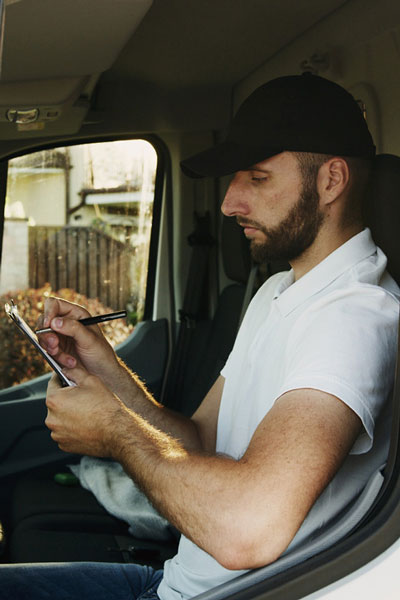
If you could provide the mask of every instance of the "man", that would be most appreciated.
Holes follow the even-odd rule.
[[[182,168],[191,176],[234,174],[221,209],[243,226],[255,259],[285,258],[293,269],[269,278],[252,301],[226,366],[191,420],[159,406],[137,379],[119,362],[97,327],[84,327],[77,321],[88,313],[82,308],[54,298],[47,301],[43,323],[55,331],[45,336],[42,343],[66,368],[66,373],[78,386],[61,389],[55,378],[49,383],[47,424],[55,441],[63,450],[117,459],[160,511],[183,533],[177,556],[166,563],[164,573],[137,566],[80,564],[2,568],[2,588],[20,599],[25,588],[33,599],[57,590],[57,598],[88,598],[159,597],[163,600],[190,598],[247,570],[268,564],[313,535],[357,496],[387,453],[387,436],[375,426],[393,384],[399,290],[385,270],[386,259],[363,227],[361,212],[374,146],[362,114],[353,98],[338,85],[313,75],[277,79],[256,90],[239,110],[225,143],[183,162]]]

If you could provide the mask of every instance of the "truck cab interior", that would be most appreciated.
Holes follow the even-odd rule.
[[[247,241],[234,220],[221,217],[220,206],[230,179],[189,179],[180,170],[180,161],[224,139],[230,121],[243,100],[258,86],[276,77],[311,72],[337,82],[357,98],[378,149],[366,218],[375,240],[388,256],[388,270],[400,285],[400,245],[398,240],[400,173],[400,121],[397,108],[400,103],[400,5],[388,0],[143,0],[0,0],[1,21],[0,72],[0,233],[2,239],[0,297],[3,304],[13,298],[32,328],[50,292],[88,305],[93,312],[127,309],[128,319],[108,331],[120,357],[139,375],[159,402],[191,416],[218,375],[229,354],[246,307],[255,291],[270,275],[289,266],[285,264],[252,265]],[[108,510],[72,476],[69,466],[82,458],[61,453],[44,424],[46,387],[50,376],[43,363],[22,341],[5,316],[0,322],[0,563],[95,560],[160,565],[175,552],[179,533],[167,524],[159,531],[138,532]],[[348,598],[340,593],[340,583],[400,545],[399,384],[397,378],[391,410],[392,436],[387,466],[368,485],[358,502],[308,546],[204,594],[204,599],[261,598],[268,600],[326,597],[324,590],[339,584],[335,598]],[[394,598],[392,586],[378,597]]]

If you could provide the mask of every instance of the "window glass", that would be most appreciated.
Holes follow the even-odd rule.
[[[9,161],[0,285],[0,299],[2,308],[12,297],[22,317],[34,328],[38,317],[42,312],[44,299],[49,295],[56,295],[86,306],[93,315],[125,309],[129,312],[127,319],[111,321],[102,325],[104,332],[114,345],[123,341],[142,317],[144,309],[152,219],[157,156],[153,146],[144,140],[127,140],[123,141],[103,142],[50,149],[15,158]],[[1,310],[0,325],[0,387],[4,388],[26,381],[47,371],[48,367]]]

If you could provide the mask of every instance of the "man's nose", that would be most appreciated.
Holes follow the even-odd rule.
[[[226,216],[247,215],[249,211],[248,203],[246,198],[246,194],[241,181],[240,175],[238,172],[231,182],[225,195],[221,208],[222,213]]]

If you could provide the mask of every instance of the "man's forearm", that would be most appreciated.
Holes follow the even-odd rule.
[[[67,375],[77,383],[76,387],[61,388],[55,377],[50,381],[46,401],[48,412],[46,423],[60,448],[68,452],[115,458],[140,486],[159,510],[182,532],[228,569],[247,569],[267,564],[278,557],[290,543],[315,501],[332,478],[354,444],[361,427],[361,420],[349,407],[334,396],[313,389],[295,390],[280,397],[258,425],[244,454],[237,459],[215,454],[215,446],[210,441],[202,446],[197,442],[207,420],[204,414],[204,401],[209,409],[221,393],[223,381],[219,378],[192,419],[199,428],[194,430],[189,420],[179,419],[155,403],[138,384],[129,383],[136,410],[130,409],[95,376],[80,368],[66,369]]]
[[[232,503],[232,491],[240,481],[241,464],[228,457],[209,455],[201,450],[188,448],[179,441],[149,424],[148,420],[127,409],[121,412],[115,424],[115,431],[119,431],[119,436],[114,438],[112,454],[113,458],[122,464],[125,470],[137,483],[162,514],[183,533],[203,549],[219,558],[227,539],[225,534],[231,527],[230,512],[229,507]]]
[[[201,442],[196,425],[192,420],[163,406],[154,399],[138,376],[132,372],[120,359],[119,361],[119,370],[110,386],[112,390],[129,409],[131,409],[153,426],[159,430],[167,433],[174,438],[180,440],[185,448],[197,449],[201,449]]]

